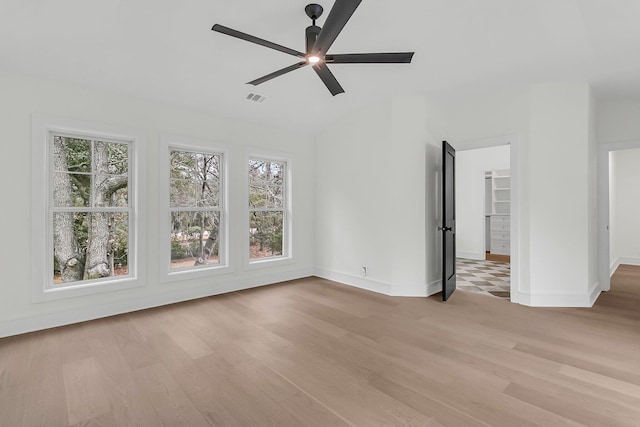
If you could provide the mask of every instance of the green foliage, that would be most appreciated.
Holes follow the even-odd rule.
[[[67,137],[63,139],[66,146],[66,152],[67,170],[71,172],[90,173],[92,169],[91,141],[84,139],[71,138]]]
[[[263,252],[266,251],[271,252],[271,255],[282,255],[283,227],[283,212],[274,211],[268,212],[253,212],[250,218],[250,229],[254,230],[251,239],[250,244],[254,245],[259,245],[259,251]]]
[[[181,259],[188,258],[192,257],[191,249],[189,244],[184,244],[176,237],[171,238],[171,259]]]

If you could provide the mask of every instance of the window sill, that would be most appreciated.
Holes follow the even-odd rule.
[[[234,269],[228,265],[217,265],[219,266],[203,267],[196,269],[187,269],[171,271],[167,271],[160,279],[160,283],[169,283],[194,279],[210,277],[225,274],[229,274],[234,272]]]
[[[115,279],[106,281],[75,285],[51,289],[43,289],[38,291],[34,291],[32,295],[32,301],[36,303],[66,299],[71,298],[124,290],[144,286],[144,282],[140,278],[130,277],[129,278]]]
[[[287,265],[295,263],[294,258],[289,256],[281,256],[277,257],[273,257],[254,260],[246,261],[245,264],[245,270],[252,270],[265,268],[274,267],[282,265]]]

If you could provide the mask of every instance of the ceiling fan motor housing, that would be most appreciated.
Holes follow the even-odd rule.
[[[317,38],[321,30],[321,27],[313,25],[306,28],[306,51],[307,55],[311,54]]]

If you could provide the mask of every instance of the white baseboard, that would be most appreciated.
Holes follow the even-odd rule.
[[[315,276],[350,286],[391,296],[414,297],[424,297],[432,295],[441,291],[441,285],[439,280],[428,284],[402,285],[395,286],[391,284],[377,281],[358,276],[330,271],[322,269],[315,269]]]
[[[12,319],[0,322],[0,338],[30,332],[121,314],[200,298],[292,280],[313,276],[313,268],[305,268],[291,271],[266,274],[255,277],[232,280],[214,285],[183,289],[147,296],[104,304],[99,304],[57,312]]]
[[[517,302],[520,304],[533,307],[592,307],[602,291],[599,283],[595,283],[587,294],[537,294],[519,293]]]
[[[438,280],[428,284],[414,285],[392,286],[392,296],[413,297],[427,297],[435,294],[442,291],[441,282],[442,281]]]
[[[589,307],[592,307],[595,303],[602,292],[602,288],[599,281],[592,286],[592,288],[589,294],[589,300],[590,304]]]
[[[316,268],[314,275],[321,278],[341,283],[347,285],[383,294],[387,295],[391,295],[391,284],[373,280],[363,277],[321,269]]]
[[[622,264],[629,265],[640,266],[640,258],[626,257],[618,257],[611,266],[610,269],[610,277],[614,274],[618,267]]]
[[[486,252],[477,253],[471,252],[457,251],[456,253],[456,257],[459,258],[478,260],[485,260],[486,258]]]

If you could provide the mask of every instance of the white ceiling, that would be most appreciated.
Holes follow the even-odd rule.
[[[0,69],[67,81],[203,111],[312,133],[346,112],[381,98],[404,94],[437,95],[486,88],[542,82],[591,82],[599,98],[640,98],[640,0],[364,0],[331,49],[330,53],[416,51],[412,64],[345,64],[329,66],[347,92],[333,98],[313,71],[307,67],[253,88],[245,82],[298,62],[298,58],[210,31],[215,22],[304,52],[304,28],[311,23],[303,11],[307,0],[182,0],[0,0]],[[246,101],[244,97],[251,91],[268,97],[262,105]],[[326,11],[317,24],[322,26],[333,0],[320,0]]]

